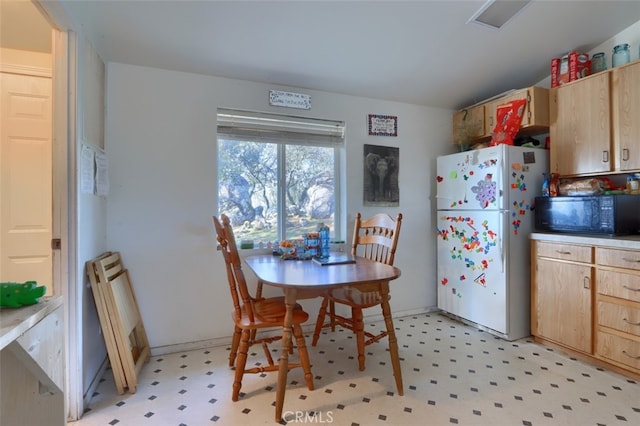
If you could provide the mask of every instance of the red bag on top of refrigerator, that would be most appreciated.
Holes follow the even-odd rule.
[[[526,99],[518,99],[498,106],[496,110],[496,125],[493,131],[490,145],[493,146],[501,144],[513,145],[514,138],[519,131],[526,103]]]

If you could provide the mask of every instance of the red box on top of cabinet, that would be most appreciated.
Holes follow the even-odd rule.
[[[553,88],[558,86],[559,84],[560,70],[560,58],[553,58],[551,61],[551,87]]]
[[[589,55],[585,53],[579,53],[576,51],[572,51],[560,58],[553,58],[551,61],[551,86],[552,88],[590,75],[590,64]]]
[[[574,81],[580,78],[590,75],[590,65],[589,54],[585,53],[580,53],[573,51],[569,53],[569,81]]]

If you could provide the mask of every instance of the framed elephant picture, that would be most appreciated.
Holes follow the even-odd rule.
[[[364,144],[364,174],[363,178],[364,185],[363,189],[364,201],[364,206],[399,206],[399,148],[371,145]]]

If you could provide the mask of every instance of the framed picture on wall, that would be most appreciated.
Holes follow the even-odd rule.
[[[364,206],[399,206],[399,148],[371,145],[364,144],[364,174],[363,179],[364,185],[363,192]]]
[[[375,136],[391,136],[396,137],[398,134],[398,116],[383,115],[369,114],[367,119],[368,121],[368,134]]]

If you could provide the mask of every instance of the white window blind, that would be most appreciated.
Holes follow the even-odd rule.
[[[335,147],[344,145],[345,122],[320,119],[274,114],[259,112],[218,108],[217,114],[217,125],[218,139],[225,139],[252,142],[265,142],[287,144],[324,146],[331,146]]]

